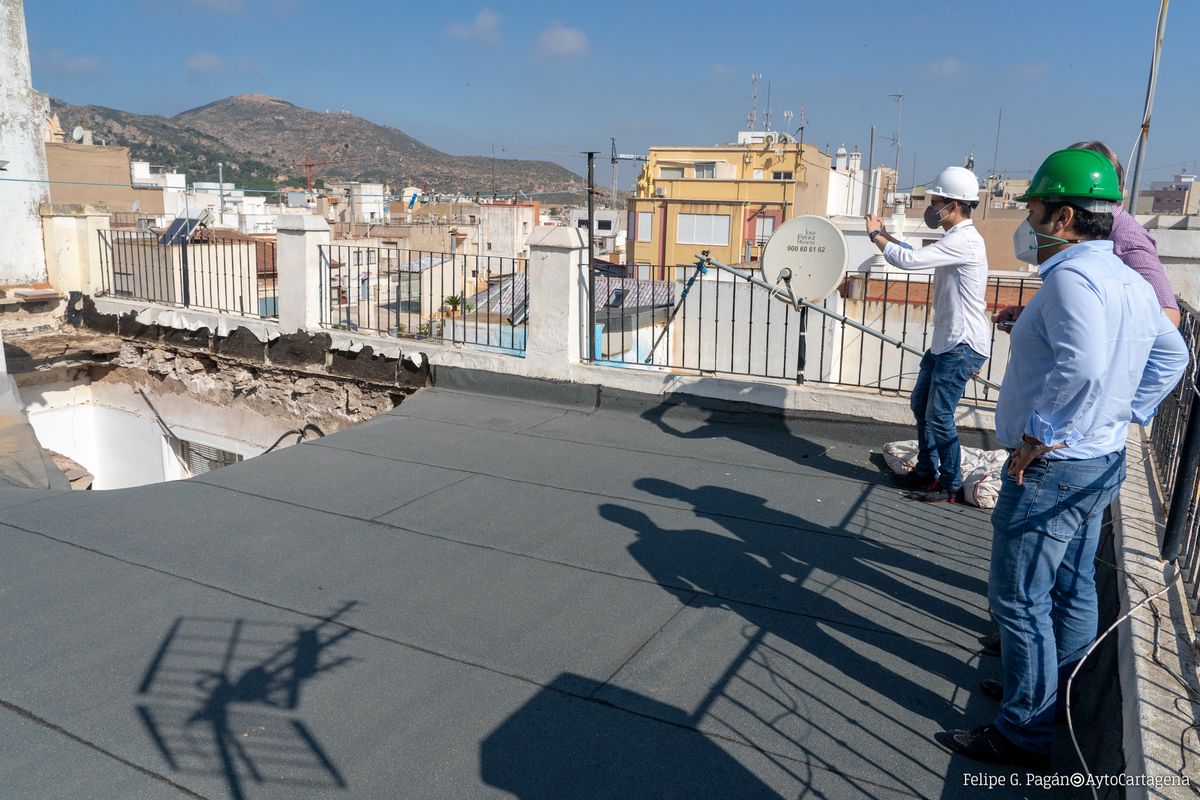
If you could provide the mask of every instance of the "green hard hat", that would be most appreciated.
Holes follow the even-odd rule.
[[[1107,210],[1110,203],[1120,202],[1123,197],[1115,169],[1109,160],[1095,151],[1078,148],[1055,151],[1045,159],[1033,177],[1027,191],[1014,199],[1021,201],[1033,199],[1057,201],[1062,200],[1078,204],[1077,200],[1092,201],[1084,205],[1093,206],[1092,210]]]

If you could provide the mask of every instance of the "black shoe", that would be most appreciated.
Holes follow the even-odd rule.
[[[936,488],[938,481],[937,477],[919,474],[915,472],[910,472],[902,475],[893,475],[893,481],[901,488],[919,491],[924,491]]]
[[[943,489],[935,482],[934,487],[927,490],[907,492],[904,496],[908,499],[929,503],[937,503],[942,502],[954,504],[963,502],[964,498],[962,489],[955,490]]]
[[[982,637],[978,640],[982,648],[982,652],[989,655],[999,656],[1001,651],[1001,640],[999,632],[993,632]]]
[[[985,679],[980,682],[979,687],[982,694],[990,699],[998,702],[1002,702],[1004,694],[1002,682],[994,679]]]
[[[1051,759],[1050,754],[1028,750],[1015,744],[1001,733],[995,725],[989,724],[968,730],[948,730],[935,735],[936,741],[957,753],[978,761],[1013,765],[1036,769],[1045,769],[1049,767]]]

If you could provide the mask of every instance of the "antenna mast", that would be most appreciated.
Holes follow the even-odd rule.
[[[892,142],[895,148],[895,192],[899,194],[900,172],[901,136],[902,113],[904,96],[902,91],[898,91],[890,96],[898,105],[898,116],[896,132],[892,138]]]
[[[766,107],[764,113],[764,129],[767,133],[771,130],[770,126],[771,106],[771,83],[769,80],[766,103]]]
[[[762,75],[756,73],[751,76],[752,83],[751,110],[747,117],[747,130],[754,131],[757,119],[757,97],[758,87],[762,79]]]

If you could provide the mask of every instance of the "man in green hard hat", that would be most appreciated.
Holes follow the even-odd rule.
[[[1011,451],[992,518],[993,536],[988,602],[1000,628],[1004,695],[995,721],[974,729],[945,731],[937,738],[951,749],[977,760],[1039,768],[1048,767],[1058,704],[1066,701],[1065,682],[1096,637],[1098,620],[1094,565],[1102,516],[1125,476],[1125,442],[1129,422],[1147,423],[1185,370],[1189,358],[1182,337],[1164,314],[1150,285],[1115,256],[1110,235],[1113,204],[1123,199],[1115,170],[1109,160],[1089,149],[1066,149],[1048,155],[1020,200],[1028,203],[1028,217],[1013,237],[1017,257],[1038,264],[1043,284],[1012,327],[1010,355],[995,413],[997,440]]]

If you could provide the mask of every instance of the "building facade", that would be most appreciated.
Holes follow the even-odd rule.
[[[692,264],[698,251],[706,250],[718,261],[737,263],[757,260],[773,230],[788,219],[805,214],[825,215],[828,211],[831,157],[810,145],[802,144],[779,132],[741,131],[737,143],[707,147],[652,147],[637,183],[636,195],[629,200],[627,262],[641,276],[650,267]]]

